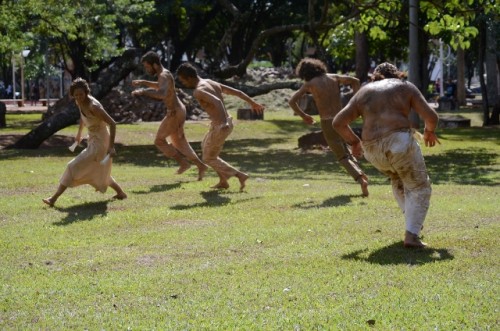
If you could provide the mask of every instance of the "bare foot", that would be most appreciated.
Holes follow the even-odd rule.
[[[177,174],[181,174],[183,173],[191,167],[191,164],[189,162],[182,160],[184,161],[180,162],[180,166],[178,170],[177,169]]]
[[[127,198],[128,197],[126,193],[122,192],[120,193],[119,193],[114,196],[113,195],[113,199],[123,200]]]
[[[52,198],[46,198],[41,200],[43,201],[43,202],[51,207],[53,207],[55,202]]]
[[[407,248],[424,248],[428,245],[426,243],[422,242],[418,236],[408,231],[405,232],[404,247]]]
[[[246,180],[250,177],[246,174],[244,173],[240,173],[235,176],[239,179],[240,183],[240,193],[245,188],[245,184]]]
[[[369,196],[368,187],[368,180],[366,175],[364,174],[359,177],[358,182],[360,184],[362,192],[362,196],[364,197],[368,197]]]
[[[198,168],[198,181],[201,181],[203,178],[205,173],[208,168],[207,166],[203,164],[204,165],[199,165]]]
[[[219,183],[213,186],[211,186],[211,188],[216,189],[227,189],[229,188],[229,184],[227,182],[223,183],[225,182],[219,182]]]

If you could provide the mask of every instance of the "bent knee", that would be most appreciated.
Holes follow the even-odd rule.
[[[160,137],[156,137],[154,141],[154,144],[157,146],[163,146],[168,145],[167,140],[166,142],[166,138]]]

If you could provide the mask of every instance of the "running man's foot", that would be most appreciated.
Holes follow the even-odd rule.
[[[228,189],[229,187],[229,186],[228,182],[219,182],[219,183],[213,186],[211,186],[211,188],[216,189]]]
[[[204,164],[202,164],[198,166],[198,181],[201,181],[203,178],[208,168],[209,167]]]
[[[113,195],[113,199],[123,200],[127,198],[128,197],[126,193],[122,192],[120,193],[119,193],[114,196]]]
[[[428,245],[426,243],[421,241],[418,235],[412,233],[408,231],[405,232],[404,247],[407,248],[424,248]]]
[[[53,197],[42,199],[43,202],[51,207],[53,207],[55,202],[56,201],[51,198]]]
[[[241,172],[235,175],[239,179],[240,183],[240,193],[245,188],[245,184],[246,180],[250,177],[246,174]]]
[[[179,162],[180,166],[178,170],[177,169],[177,174],[181,174],[183,173],[191,167],[191,165],[188,161],[184,160],[183,160]]]
[[[362,174],[358,179],[358,183],[360,184],[362,192],[362,196],[364,197],[368,197],[369,196],[368,187],[368,180],[366,175],[364,174]]]

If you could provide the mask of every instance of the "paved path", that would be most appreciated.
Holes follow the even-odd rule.
[[[18,100],[4,99],[0,100],[0,101],[6,104],[6,108],[7,114],[25,114],[40,113],[44,113],[46,112],[48,107],[47,106],[43,106],[41,102],[37,102],[36,106],[35,104],[32,105],[31,101],[26,101],[24,102],[24,106],[20,107],[18,104]],[[52,100],[50,104],[53,104],[56,100],[55,99],[53,103]]]

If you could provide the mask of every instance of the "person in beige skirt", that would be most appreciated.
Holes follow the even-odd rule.
[[[62,193],[63,194],[68,187],[74,187],[86,184],[93,186],[99,192],[105,193],[109,185],[116,192],[115,199],[124,199],[128,197],[111,175],[112,161],[112,157],[116,154],[114,144],[116,129],[116,123],[104,109],[100,102],[91,95],[88,83],[83,78],[77,78],[72,83],[70,89],[70,94],[75,100],[80,112],[80,125],[75,140],[75,145],[80,143],[84,125],[88,130],[88,146],[76,157],[69,162],[60,180],[60,183],[56,191],[51,197],[43,199],[43,202],[52,207]]]

